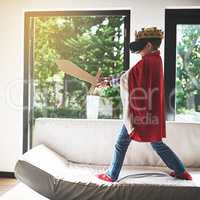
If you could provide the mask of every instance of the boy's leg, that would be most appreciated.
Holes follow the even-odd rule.
[[[115,144],[113,153],[112,158],[111,164],[106,172],[107,175],[114,181],[118,179],[119,174],[122,167],[125,156],[126,153],[129,145],[131,141],[131,138],[129,136],[126,128],[125,125],[123,125],[121,131],[120,131]]]
[[[166,144],[161,141],[157,142],[151,142],[151,145],[153,148],[164,162],[170,169],[174,170],[177,175],[178,175],[182,174],[185,170],[185,168],[182,162],[177,156]]]

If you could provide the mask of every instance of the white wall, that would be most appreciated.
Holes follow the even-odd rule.
[[[59,10],[100,9],[98,10],[107,9],[131,9],[131,39],[134,39],[134,35],[135,29],[139,29],[143,26],[154,25],[164,28],[164,11],[165,7],[174,6],[184,6],[188,7],[200,5],[199,0],[134,0],[83,0],[37,0],[0,0],[0,171],[13,171],[15,163],[22,152],[22,140],[23,130],[22,119],[23,89],[23,28],[24,24],[23,12],[29,10],[35,11],[38,10]],[[130,63],[134,62],[133,56]]]

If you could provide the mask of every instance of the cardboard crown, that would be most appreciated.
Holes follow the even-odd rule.
[[[135,39],[137,40],[149,38],[158,38],[162,39],[164,37],[164,33],[161,29],[157,29],[157,27],[152,27],[148,28],[142,28],[141,31],[135,32]]]

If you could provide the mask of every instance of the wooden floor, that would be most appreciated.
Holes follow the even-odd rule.
[[[17,184],[17,180],[12,178],[0,178],[0,195],[1,195],[12,188],[13,187]]]

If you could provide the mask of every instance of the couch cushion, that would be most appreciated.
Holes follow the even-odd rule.
[[[15,170],[15,174],[17,178],[39,193],[50,199],[57,200],[66,200],[78,199],[85,200],[89,199],[102,200],[127,200],[131,199],[134,200],[138,199],[143,200],[149,199],[150,200],[161,200],[179,199],[190,200],[200,195],[200,169],[191,169],[190,171],[193,176],[194,180],[192,181],[177,180],[167,175],[168,169],[160,167],[142,167],[124,166],[119,178],[120,182],[109,183],[99,180],[95,177],[95,174],[106,170],[107,166],[92,165],[86,164],[81,164],[68,161],[44,145],[39,145],[23,155],[16,165]]]
[[[72,161],[89,164],[108,165],[111,160],[113,148],[117,135],[121,128],[122,124],[122,120],[116,120],[100,119],[96,120],[82,119],[61,119],[41,118],[36,120],[34,132],[34,146],[41,144],[45,144],[53,148],[56,152]],[[200,123],[167,122],[167,138],[163,140],[165,142],[175,151],[187,167],[200,167],[200,158],[199,160],[200,150],[199,146],[200,140]],[[130,145],[124,161],[125,165],[138,165],[162,166],[166,166],[163,162],[152,149],[149,143],[141,143],[133,141]]]

